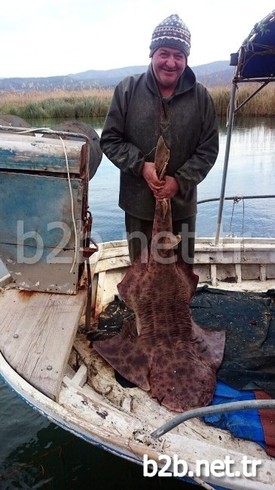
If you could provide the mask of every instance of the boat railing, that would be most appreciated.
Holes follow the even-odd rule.
[[[217,223],[217,229],[215,243],[217,246],[220,240],[220,232],[221,228],[222,216],[223,205],[224,201],[233,201],[233,206],[241,201],[257,199],[273,199],[275,198],[275,194],[264,194],[262,195],[245,195],[223,196],[225,195],[215,198],[210,198],[199,200],[197,204],[202,204],[214,202],[219,202],[219,213]],[[232,212],[233,214],[233,209]]]
[[[268,194],[264,195],[243,195],[239,196],[237,195],[224,197],[224,200],[231,200],[234,202],[238,202],[242,200],[255,199],[266,199],[275,198],[275,194]],[[220,201],[220,197],[216,197],[218,198],[211,198],[203,199],[198,201],[198,204],[201,204],[211,202],[216,202]]]

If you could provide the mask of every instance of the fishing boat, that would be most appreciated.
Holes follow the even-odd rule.
[[[205,324],[210,318],[219,320],[227,309],[232,328],[241,323],[245,307],[248,311],[243,321],[245,328],[237,337],[236,354],[232,359],[230,375],[237,385],[227,387],[226,376],[220,382],[211,405],[176,414],[167,409],[145,391],[135,386],[128,385],[96,351],[90,339],[116,334],[118,314],[120,321],[125,313],[116,289],[130,266],[127,243],[123,240],[97,244],[92,241],[92,221],[88,203],[88,184],[101,158],[94,160],[96,142],[81,132],[35,128],[18,128],[2,125],[0,129],[0,257],[6,269],[0,280],[0,373],[4,381],[27,403],[51,421],[90,443],[143,466],[145,476],[173,476],[206,489],[232,489],[267,490],[275,488],[275,402],[267,391],[275,371],[272,362],[272,327],[274,320],[275,238],[220,237],[225,192],[234,115],[237,111],[235,96],[239,83],[251,82],[259,86],[250,98],[270,82],[274,81],[275,10],[255,26],[231,61],[235,66],[229,111],[227,139],[216,236],[196,239],[194,271],[199,276],[198,299],[194,299],[192,312],[197,322],[203,322],[202,311],[206,311]],[[245,390],[238,390],[240,364],[240,357],[250,350],[250,373],[259,374],[252,361],[265,356],[261,348],[269,338],[267,361],[258,379],[245,379]]]

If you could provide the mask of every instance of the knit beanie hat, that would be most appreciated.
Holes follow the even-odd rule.
[[[173,14],[168,17],[164,19],[161,23],[157,25],[153,32],[150,47],[150,58],[156,50],[161,47],[169,47],[174,48],[180,50],[185,54],[186,58],[190,55],[191,39],[191,35],[189,30],[185,23],[181,19],[177,14]]]

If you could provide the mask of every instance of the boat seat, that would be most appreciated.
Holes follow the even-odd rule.
[[[54,400],[58,399],[62,381],[70,353],[86,300],[86,290],[81,290],[75,295],[60,294],[24,291],[16,289],[0,290],[0,350],[9,364],[26,380],[36,388]]]

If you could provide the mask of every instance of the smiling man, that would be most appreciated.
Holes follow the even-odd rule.
[[[197,199],[197,186],[205,177],[214,164],[218,154],[218,134],[215,110],[212,100],[206,88],[197,81],[194,73],[188,65],[188,57],[190,53],[191,35],[186,25],[177,14],[172,14],[157,25],[153,32],[150,47],[151,62],[146,73],[126,78],[119,83],[115,90],[101,136],[101,148],[106,155],[120,170],[120,188],[119,205],[125,212],[125,220],[130,256],[132,261],[140,254],[141,250],[150,241],[156,200],[171,199],[173,226],[173,232],[182,236],[179,250],[185,262],[192,267],[194,255],[194,245]],[[170,156],[164,179],[159,181],[154,164],[156,145],[161,134],[170,152]]]
[[[183,73],[185,69],[187,64],[187,60],[185,55],[181,50],[165,47],[156,50],[152,56],[152,66],[153,70],[160,92],[164,96],[171,96],[174,92],[176,88],[178,81],[180,77]]]

